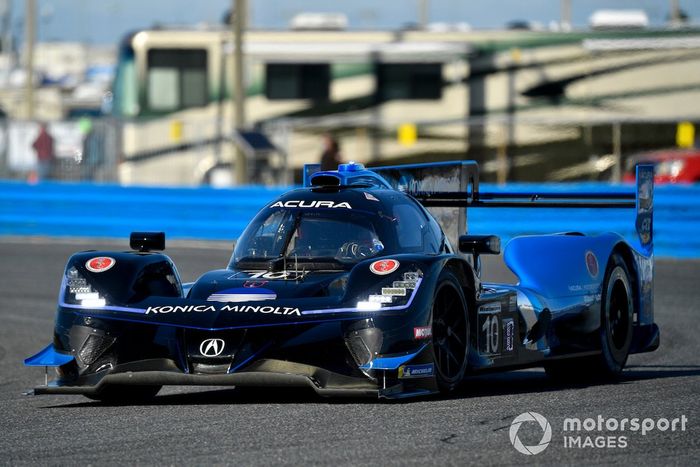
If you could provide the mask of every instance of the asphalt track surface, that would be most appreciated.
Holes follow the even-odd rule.
[[[700,296],[700,261],[656,261],[656,320],[662,331],[662,343],[658,352],[631,357],[621,383],[577,386],[554,384],[539,369],[483,376],[468,381],[462,390],[450,398],[432,398],[399,402],[382,402],[373,400],[321,399],[316,394],[282,389],[241,394],[234,389],[165,387],[151,404],[136,406],[108,406],[77,396],[25,396],[22,392],[43,382],[43,369],[22,367],[22,360],[50,342],[57,290],[64,262],[71,252],[92,247],[125,249],[126,243],[107,245],[92,241],[0,239],[0,464],[243,464],[385,465],[422,464],[434,465],[497,464],[596,464],[697,465],[700,454],[700,328],[697,309]],[[597,418],[668,418],[687,416],[686,430],[639,432],[582,432],[594,438],[600,435],[627,436],[627,448],[564,448],[563,422],[566,417]],[[541,454],[527,456],[516,451],[509,440],[509,428],[515,416],[531,410],[547,417],[552,429],[552,442]],[[168,247],[184,279],[193,279],[206,270],[225,266],[229,252],[220,245],[209,247]],[[534,423],[524,423],[517,435],[525,445],[537,444],[544,432]],[[505,268],[488,263],[484,274],[490,279],[508,279]]]

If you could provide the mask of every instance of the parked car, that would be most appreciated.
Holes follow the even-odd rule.
[[[624,181],[634,182],[635,178],[635,166],[642,164],[650,164],[654,166],[654,182],[657,184],[662,183],[693,183],[700,182],[700,149],[688,149],[686,150],[676,149],[663,150],[639,154],[629,158],[627,161],[627,169],[623,177]]]

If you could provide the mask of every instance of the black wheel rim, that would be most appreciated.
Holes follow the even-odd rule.
[[[451,382],[459,378],[465,364],[467,344],[467,324],[461,298],[458,292],[450,284],[440,288],[433,306],[433,340],[435,355],[435,361],[438,373],[444,380]]]
[[[612,344],[616,350],[623,350],[627,342],[629,326],[629,299],[625,283],[621,280],[617,280],[613,282],[608,309],[608,328]]]

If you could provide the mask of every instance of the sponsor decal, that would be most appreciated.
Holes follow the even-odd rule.
[[[149,306],[146,310],[145,314],[162,314],[175,313],[210,312],[214,312],[218,311],[216,307],[211,305],[191,305],[173,306],[167,305],[165,306]]]
[[[432,336],[432,330],[431,326],[424,326],[420,327],[414,327],[414,339],[418,340],[431,338]]]
[[[593,292],[597,291],[600,289],[600,285],[595,283],[590,283],[592,284],[573,284],[568,286],[569,291],[576,292],[583,292],[581,291]]]
[[[598,276],[599,270],[599,264],[596,255],[591,251],[587,251],[585,255],[585,260],[588,272],[594,278]]]
[[[478,310],[479,313],[490,314],[496,313],[500,313],[501,311],[501,306],[500,302],[491,302],[493,303],[488,303],[480,306]]]
[[[243,285],[243,287],[248,288],[257,288],[262,287],[267,284],[268,281],[245,281]]]
[[[374,274],[381,275],[387,275],[397,270],[400,264],[399,261],[392,259],[385,259],[376,261],[370,264],[370,269]]]
[[[212,294],[207,298],[207,301],[226,302],[240,302],[257,301],[272,300],[278,298],[275,292],[271,290],[262,288],[257,288],[253,289],[249,288],[232,288],[219,291]]]
[[[218,339],[213,338],[202,341],[199,348],[201,355],[208,357],[214,357],[218,356],[222,354],[225,346],[225,343],[223,339]]]
[[[513,312],[516,311],[517,305],[517,297],[516,295],[512,295],[509,299],[509,311]]]
[[[269,207],[274,208],[274,207],[297,208],[338,208],[353,209],[349,203],[345,202],[336,203],[332,201],[316,200],[309,201],[299,200],[289,200],[284,202],[280,201],[274,203]]]
[[[427,364],[413,365],[406,365],[398,367],[398,375],[399,379],[420,378],[429,377],[433,376],[434,372],[434,366],[432,362]]]
[[[382,289],[382,295],[387,296],[406,296],[406,288],[389,287],[385,287],[383,288]]]
[[[637,224],[638,224],[639,237],[643,245],[647,245],[651,241],[652,223],[652,219],[648,213],[643,213],[645,214],[640,214]]]
[[[374,196],[370,193],[366,192],[363,192],[365,197],[367,200],[376,201],[378,202],[379,200]]]
[[[255,313],[281,315],[288,315],[301,316],[301,312],[299,308],[289,307],[250,305],[226,305],[217,307],[213,305],[195,305],[173,306],[168,305],[164,306],[153,306],[146,309],[145,314],[191,313],[194,312],[226,312]]]
[[[505,351],[514,351],[514,319],[504,319],[502,323],[503,323],[504,347]]]
[[[300,280],[304,278],[308,271],[296,271],[292,270],[276,271],[254,270],[238,271],[226,278],[230,280],[242,277],[243,276],[249,279],[257,279],[280,280]],[[259,283],[263,285],[268,281],[259,281]],[[255,283],[252,281],[248,281],[245,283]],[[257,286],[251,285],[248,287],[255,287]]]
[[[112,268],[116,263],[116,259],[109,257],[96,257],[87,261],[85,264],[86,269],[94,273],[99,273],[104,272]]]

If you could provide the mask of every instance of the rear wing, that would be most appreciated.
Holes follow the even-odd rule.
[[[381,186],[389,185],[393,188],[411,195],[430,211],[440,224],[453,245],[458,245],[460,236],[467,232],[467,208],[571,208],[636,209],[635,226],[641,247],[648,252],[652,251],[653,235],[653,165],[638,165],[636,169],[636,190],[627,193],[607,192],[576,193],[572,192],[527,193],[481,192],[479,188],[479,169],[476,161],[452,161],[448,162],[406,165],[370,168],[355,172],[353,176],[364,177],[368,172],[372,172],[381,179]],[[310,164],[304,167],[304,186],[310,186],[315,173],[321,168],[318,164]],[[332,174],[332,172],[322,172],[317,175]]]
[[[496,208],[579,208],[614,209],[636,209],[635,227],[641,247],[649,253],[653,249],[653,165],[637,165],[636,170],[636,188],[634,192],[623,193],[617,192],[597,192],[585,193],[563,192],[538,193],[532,192],[527,193],[481,192],[478,185],[478,175],[473,183],[466,191],[457,193],[450,191],[425,191],[417,190],[410,193],[423,205],[430,208],[439,207]]]

